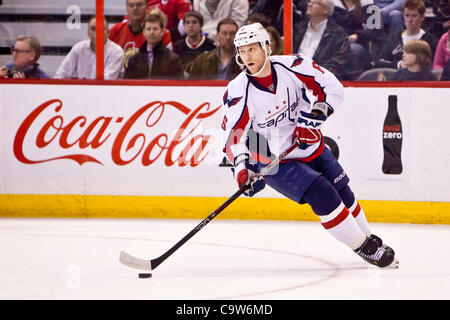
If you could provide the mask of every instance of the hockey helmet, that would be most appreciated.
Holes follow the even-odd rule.
[[[268,33],[266,29],[259,23],[253,23],[253,24],[242,26],[237,32],[234,39],[234,44],[236,48],[241,46],[259,42],[262,48],[266,48],[265,47],[266,42],[270,46],[270,38]]]
[[[242,46],[254,43],[260,43],[260,44],[266,55],[266,59],[263,66],[255,75],[259,74],[265,66],[268,60],[268,56],[270,56],[272,52],[270,45],[270,38],[268,33],[266,29],[259,23],[253,23],[253,24],[242,26],[237,32],[234,39],[234,44],[236,48],[237,52],[235,59],[237,63],[241,68],[241,69],[245,69],[245,66],[239,55],[239,47]],[[268,45],[269,49],[266,48],[266,44]]]

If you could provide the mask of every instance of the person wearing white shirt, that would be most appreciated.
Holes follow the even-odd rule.
[[[298,53],[306,56],[310,58],[313,58],[315,52],[318,46],[326,27],[327,23],[327,19],[326,19],[319,22],[315,23],[310,20],[305,34],[302,42],[299,48]]]
[[[293,35],[293,51],[303,56],[306,56],[312,59],[318,64],[330,70],[338,79],[343,80],[347,77],[346,69],[350,51],[350,44],[348,38],[348,34],[330,18],[334,10],[334,4],[333,0],[308,0],[306,14],[307,18],[300,22],[295,28]]]
[[[68,55],[64,58],[55,75],[55,79],[69,79],[73,78],[82,79],[96,79],[96,21],[95,17],[91,17],[88,23],[88,33],[89,39],[81,41],[74,45]],[[124,63],[124,53],[121,47],[112,41],[108,39],[108,25],[105,19],[104,37],[105,41],[104,50],[104,80],[113,80],[118,79],[123,69]]]
[[[217,32],[217,26],[220,21],[226,18],[232,18],[237,24],[240,27],[245,24],[246,19],[248,18],[249,6],[249,0],[193,0],[193,9],[201,13],[204,18],[204,24],[202,28],[203,33],[205,33],[208,38],[214,41],[216,40]]]

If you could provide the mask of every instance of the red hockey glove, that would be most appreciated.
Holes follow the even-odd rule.
[[[321,128],[323,124],[327,117],[323,114],[313,115],[313,114],[301,111],[299,116],[297,120],[297,125],[293,133],[292,138],[293,141],[297,139],[299,142],[299,148],[305,149],[312,145],[321,141],[322,135]]]
[[[244,195],[251,197],[258,192],[265,188],[265,179],[261,176],[257,176],[258,169],[256,165],[250,164],[248,160],[248,156],[244,155],[237,159],[235,168],[233,170],[239,189],[243,186],[248,186],[248,188],[244,191]]]

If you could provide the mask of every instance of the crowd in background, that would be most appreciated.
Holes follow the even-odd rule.
[[[315,62],[331,71],[341,80],[393,80],[450,81],[450,5],[448,0],[293,0],[293,24],[292,53],[311,57]],[[268,31],[271,38],[272,55],[283,54],[283,0],[124,0],[124,21],[111,26],[104,20],[104,79],[231,79],[241,72],[235,58],[234,35],[242,25],[257,22],[261,23]],[[96,79],[96,20],[93,16],[88,22],[87,39],[75,44],[60,65],[54,77],[60,79]],[[0,68],[0,77],[11,78],[47,78],[45,71],[40,69],[38,61],[42,50],[37,37],[26,35],[16,38],[12,53],[12,62]],[[427,9],[432,15],[431,20],[426,17]]]

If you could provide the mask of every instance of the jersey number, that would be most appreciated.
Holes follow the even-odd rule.
[[[226,124],[228,120],[226,116],[224,116],[223,121],[221,127],[225,132],[226,130]]]

